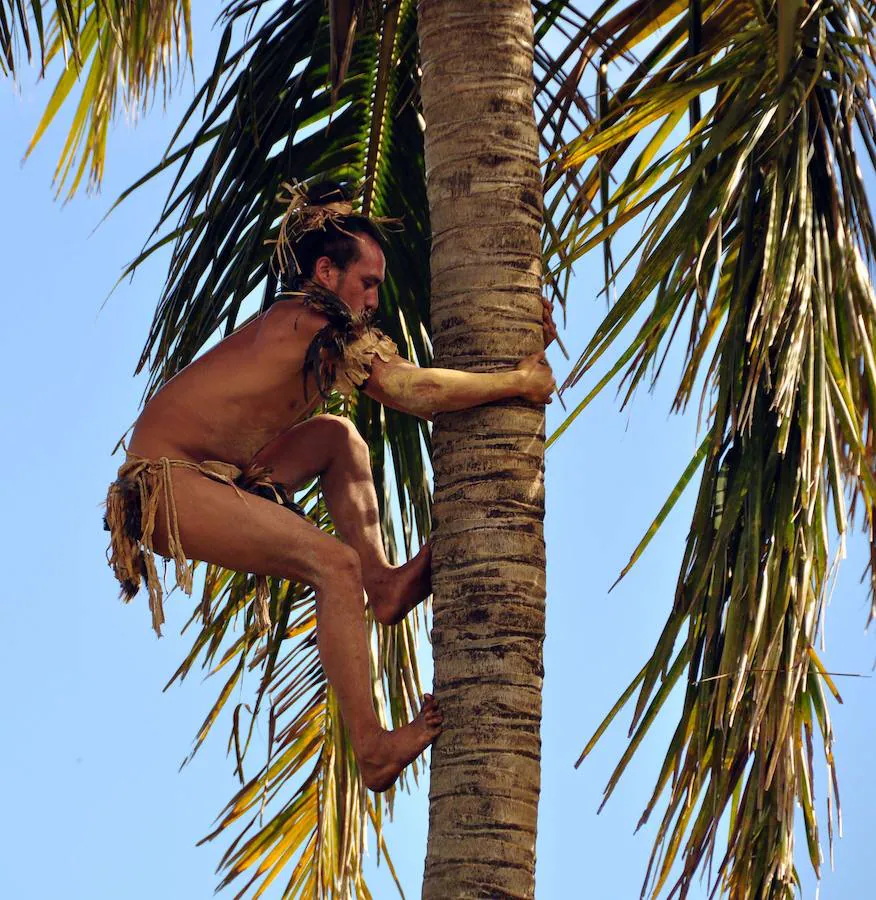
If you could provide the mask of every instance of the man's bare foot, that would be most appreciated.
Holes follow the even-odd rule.
[[[431,545],[427,542],[413,558],[400,567],[388,567],[378,572],[365,574],[365,588],[371,608],[377,621],[385,625],[392,625],[402,621],[409,611],[431,594]]]
[[[367,744],[358,760],[360,770],[367,787],[376,792],[385,791],[394,784],[403,769],[419,756],[441,733],[443,716],[433,696],[425,693],[423,706],[415,719],[407,725],[393,731],[382,731]]]

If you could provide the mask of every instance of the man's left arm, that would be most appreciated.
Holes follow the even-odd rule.
[[[519,397],[535,402],[551,403],[550,393],[557,388],[544,352],[525,358],[515,368],[496,373],[471,373],[439,368],[420,368],[397,356],[388,361],[374,358],[370,377],[362,389],[369,396],[386,406],[430,420],[435,413],[467,409],[497,400]],[[543,334],[546,347],[558,336],[552,315],[553,303],[543,297]]]
[[[515,368],[493,373],[473,373],[441,368],[420,368],[397,356],[386,362],[378,358],[374,359],[371,374],[363,389],[368,396],[389,407],[427,419],[437,413],[463,410],[499,400],[517,397],[536,403],[549,403],[551,393],[556,387],[552,372],[543,352],[525,358]]]

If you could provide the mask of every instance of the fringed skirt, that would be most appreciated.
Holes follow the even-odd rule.
[[[176,583],[190,596],[192,590],[193,565],[188,561],[180,540],[178,520],[171,474],[173,467],[194,470],[213,480],[228,484],[239,492],[247,492],[276,502],[306,518],[304,510],[290,498],[284,486],[271,480],[269,468],[252,466],[242,469],[226,462],[208,460],[201,463],[168,458],[148,459],[128,452],[126,462],[120,467],[117,479],[109,486],[103,527],[110,533],[109,563],[121,586],[121,597],[127,603],[138,593],[143,579],[146,583],[153,628],[160,637],[164,621],[163,592],[155,561],[153,538],[156,521],[161,505],[167,537],[169,557],[175,564]],[[270,627],[268,582],[266,577],[259,574],[256,578],[255,619],[259,633]]]

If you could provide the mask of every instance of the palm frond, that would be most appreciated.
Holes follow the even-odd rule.
[[[53,178],[59,193],[68,184],[67,197],[73,196],[87,171],[89,187],[98,187],[103,176],[107,134],[121,101],[130,117],[147,110],[160,90],[164,99],[168,97],[175,73],[192,55],[190,0],[138,0],[132,3],[119,0],[97,0],[76,6],[74,16],[72,3],[59,1],[46,35],[45,66],[62,57],[63,67],[52,95],[27,149],[26,156],[30,154],[70,96],[80,79],[84,78],[73,119]]]
[[[793,897],[797,879],[794,852],[795,804],[800,804],[810,863],[820,873],[821,853],[814,801],[814,736],[819,735],[827,771],[829,838],[838,804],[828,692],[840,699],[815,650],[829,582],[857,509],[874,548],[876,369],[876,297],[868,273],[876,238],[855,144],[876,163],[876,125],[871,98],[876,6],[871,2],[795,4],[706,0],[688,5],[632,3],[608,18],[619,3],[603,3],[585,35],[610,54],[631,44],[622,35],[673,12],[641,62],[631,62],[596,120],[554,157],[554,184],[574,173],[581,185],[548,247],[559,273],[635,219],[639,228],[632,252],[607,272],[607,288],[630,276],[565,383],[571,387],[609,353],[618,360],[571,418],[618,372],[624,369],[623,404],[644,380],[657,378],[679,329],[687,329],[687,350],[674,407],[682,411],[702,384],[701,409],[708,423],[699,492],[671,612],[651,658],[585,749],[585,755],[626,701],[637,693],[629,746],[606,787],[607,799],[673,687],[684,690],[683,710],[641,826],[667,796],[643,893],[660,894],[680,852],[683,872],[667,895],[686,897],[696,872],[713,859],[722,817],[730,824],[713,887],[738,900]],[[635,324],[634,336],[617,352],[620,335]],[[666,515],[664,507],[634,558]],[[830,530],[839,534],[839,548],[831,547]],[[586,212],[601,192],[601,208]],[[693,477],[690,465],[678,487]]]
[[[345,79],[347,74],[357,31],[365,23],[367,14],[379,15],[384,5],[380,0],[329,0],[328,5],[329,13],[331,53],[330,58],[330,78],[334,97]],[[386,3],[386,15],[392,15],[397,19],[399,7],[399,2]],[[384,25],[384,34],[388,33]]]
[[[46,34],[43,0],[0,0],[0,74],[16,76],[21,63],[22,53],[25,61],[29,62],[38,55],[41,65],[45,66]],[[73,0],[55,0],[55,11],[54,16],[65,52],[78,59],[78,41],[81,28],[81,5]]]
[[[544,177],[545,194],[543,244],[545,288],[565,309],[570,282],[572,260],[567,259],[565,245],[560,237],[593,211],[596,194],[601,192],[604,202],[610,166],[599,167],[586,182],[581,180],[579,168],[560,165],[559,153],[575,135],[581,134],[604,114],[603,107],[607,100],[607,74],[609,66],[619,60],[635,65],[634,49],[686,6],[687,0],[638,0],[600,25],[600,19],[616,4],[604,2],[592,16],[579,9],[582,4],[565,0],[548,0],[533,3],[535,15],[535,103],[541,146],[546,158]],[[592,97],[581,91],[580,85],[587,71],[592,68],[597,78],[597,88]],[[604,248],[607,274],[612,267],[610,241],[605,241]]]

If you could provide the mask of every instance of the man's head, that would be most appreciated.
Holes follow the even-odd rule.
[[[313,281],[331,291],[343,300],[355,315],[375,316],[379,304],[378,290],[385,278],[385,260],[383,252],[377,240],[366,233],[352,233],[348,235],[341,234],[335,239],[340,243],[342,238],[345,245],[341,254],[333,255],[329,246],[314,261],[312,271],[309,276]],[[332,229],[333,225],[327,225],[327,231]]]
[[[354,314],[375,315],[379,303],[378,290],[385,277],[385,260],[382,248],[382,236],[376,225],[364,216],[353,214],[327,220],[324,227],[305,232],[292,246],[301,274],[333,292],[344,301]],[[308,189],[308,200],[313,206],[346,200],[345,194],[337,184],[323,183]]]

